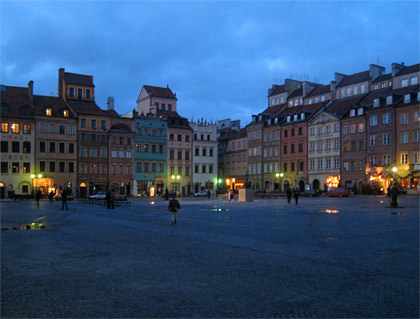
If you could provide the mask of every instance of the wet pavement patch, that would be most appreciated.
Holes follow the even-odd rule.
[[[407,213],[403,212],[392,212],[389,214],[394,215],[404,215]]]
[[[13,230],[35,230],[48,228],[46,226],[41,223],[33,223],[31,224],[27,224],[19,226],[11,227],[6,228],[8,227],[1,228],[2,231]]]
[[[339,213],[339,210],[335,209],[325,209],[324,212],[328,214],[335,214]]]

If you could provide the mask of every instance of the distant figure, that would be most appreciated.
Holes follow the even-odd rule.
[[[67,202],[68,196],[68,192],[66,188],[63,188],[61,196],[62,202],[62,208],[61,208],[63,211],[65,206],[66,210],[68,210],[68,206]]]
[[[287,201],[289,205],[291,203],[292,193],[291,188],[289,187],[287,187],[286,191]]]
[[[296,205],[298,205],[299,194],[300,194],[297,188],[293,191],[295,192],[293,194],[295,201]]]
[[[115,208],[115,199],[114,190],[111,190],[110,195],[110,208],[113,209]]]
[[[105,197],[107,204],[107,209],[110,209],[111,207],[111,191],[109,190],[107,191],[106,192],[106,197]]]
[[[398,203],[397,199],[399,191],[398,190],[398,184],[395,182],[393,186],[392,186],[390,191],[391,195],[391,200],[390,207],[393,208],[398,208]]]
[[[48,194],[49,202],[52,202],[55,194],[54,191],[52,191]]]
[[[233,199],[234,197],[233,191],[231,189],[228,194],[228,199],[230,203]]]
[[[165,193],[165,200],[168,200],[169,196],[168,189],[166,186]]]
[[[40,189],[38,189],[35,194],[35,198],[37,203],[37,206],[39,206],[39,202],[42,196],[42,193]]]
[[[210,199],[211,194],[209,189],[207,192],[208,199],[209,197]]]
[[[182,208],[181,207],[178,201],[177,199],[176,201],[175,195],[169,202],[168,209],[171,215],[171,225],[175,225],[176,223],[176,219],[177,211]]]

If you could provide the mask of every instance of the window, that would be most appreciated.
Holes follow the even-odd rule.
[[[343,128],[343,133],[344,135],[348,135],[348,128],[349,130],[348,125],[345,125]]]
[[[286,162],[285,164],[284,162],[283,167],[284,172],[287,172],[288,167],[286,166],[288,166]]]
[[[376,126],[378,124],[378,120],[377,115],[374,115],[370,116],[370,125],[372,126]]]
[[[408,124],[408,113],[402,113],[401,116],[401,124]]]
[[[12,173],[19,173],[19,163],[17,162],[12,162]]]
[[[323,160],[322,159],[318,159],[317,162],[317,169],[322,169],[323,167]]]
[[[174,160],[174,150],[170,150],[169,157],[169,159]]]
[[[187,135],[185,137],[185,142],[190,142],[190,137],[191,136]]]
[[[55,131],[55,127],[56,128],[55,124],[49,124],[49,133],[53,133],[54,135]]]
[[[383,160],[383,164],[386,165],[390,165],[391,161],[391,156],[387,154],[388,155],[384,155]]]
[[[189,151],[185,151],[185,160],[189,160],[190,155],[189,157]]]
[[[356,114],[356,110],[355,109],[351,109],[350,112],[350,117],[354,117]]]
[[[404,97],[404,103],[409,103],[410,101],[410,94],[405,94]]]
[[[65,143],[59,143],[59,153],[65,153]]]
[[[24,124],[23,127],[23,134],[31,134],[31,124]]]
[[[85,92],[86,98],[89,99],[91,98],[91,90],[90,89],[86,89]]]
[[[69,89],[69,95],[70,97],[74,97],[75,93],[74,89],[75,88],[71,87]]]
[[[82,88],[78,88],[77,91],[78,98],[81,99],[83,98],[83,89]]]
[[[351,96],[351,87],[348,87],[347,90],[347,96]]]
[[[101,158],[105,158],[106,156],[106,149],[102,147],[101,147],[99,151],[99,157]]]
[[[68,166],[69,173],[73,173],[74,171],[74,162],[70,162],[69,161]]]
[[[408,132],[405,132],[401,133],[401,143],[403,144],[407,144],[409,139],[409,135]]]
[[[309,151],[313,152],[315,149],[315,143],[314,142],[310,142],[309,145]]]
[[[101,120],[101,124],[99,125],[101,125],[101,129],[106,130],[106,120]]]
[[[49,152],[51,153],[55,153],[56,150],[55,145],[56,145],[55,142],[50,142],[49,147]]]
[[[376,156],[370,156],[370,164],[371,166],[375,166],[377,165],[377,161]]]
[[[69,115],[69,111],[68,110],[64,110],[63,112],[63,116],[66,117],[70,116]]]
[[[80,141],[84,142],[85,140],[86,142],[86,133],[82,132],[81,134],[80,132]]]
[[[295,136],[295,130],[293,127],[291,130],[291,136]]]
[[[314,136],[315,134],[315,129],[316,128],[312,127],[310,129],[310,136]]]
[[[61,173],[65,172],[65,162],[59,162],[59,172],[63,172]]]
[[[7,153],[8,151],[8,141],[1,141],[1,152],[3,153]]]
[[[83,147],[81,147],[80,150],[80,157],[85,158],[87,157],[87,148]]]
[[[124,151],[119,151],[118,157],[123,158],[124,158]]]
[[[318,141],[317,144],[317,149],[318,151],[322,151],[322,141]]]
[[[283,154],[287,154],[287,145],[285,145],[284,144],[283,149],[284,147]]]
[[[102,143],[106,143],[107,139],[106,141],[106,135],[105,134],[101,134],[101,141]]]
[[[48,116],[51,116],[52,114],[52,109],[50,108],[46,108],[46,112],[44,113]]]
[[[334,132],[339,132],[340,125],[338,124],[340,123],[335,123],[334,126]]]
[[[298,148],[298,150],[300,153],[303,152],[303,143],[299,143]]]
[[[68,134],[70,135],[74,135],[75,133],[75,126],[73,125],[69,125],[68,128]]]
[[[91,128],[96,129],[96,120],[91,120]]]
[[[178,134],[177,137],[177,141],[182,141],[182,135]]]
[[[23,142],[23,153],[31,153],[31,143],[27,141]]]
[[[356,124],[351,124],[350,129],[351,127],[351,132],[353,135],[356,131]]]
[[[295,153],[295,144],[291,144],[291,153]]]
[[[206,173],[206,165],[202,165],[202,173]]]
[[[178,160],[182,160],[182,151],[178,151],[177,154],[177,158]]]
[[[418,143],[420,140],[420,131],[415,131],[413,135],[413,142],[414,142]]]
[[[204,148],[202,150],[202,156],[207,156],[207,150],[208,149]]]
[[[91,142],[96,142],[96,134],[90,134]]]
[[[401,156],[401,164],[408,164],[408,154],[406,153],[402,153]]]
[[[360,91],[361,94],[365,93],[365,84],[362,84],[361,87],[361,93]]]
[[[1,132],[4,133],[8,133],[9,131],[9,123],[6,122],[2,122],[1,125]]]
[[[411,85],[417,85],[418,83],[418,77],[412,77],[411,80]]]
[[[288,137],[288,131],[286,128],[284,131],[284,137]]]
[[[40,166],[40,172],[45,172],[46,170],[46,163],[45,161],[41,161],[39,162]]]
[[[315,163],[314,159],[310,159],[309,162],[309,168],[310,170],[314,170]]]
[[[331,159],[326,159],[326,169],[331,169]]]
[[[364,123],[359,123],[358,126],[358,132],[361,133],[359,132],[364,132]]]
[[[408,86],[408,79],[403,79],[401,82],[401,86],[404,87]]]
[[[386,105],[389,105],[393,103],[393,99],[392,94],[391,96],[387,96],[386,99]]]
[[[372,135],[371,137],[370,135],[370,146],[376,146],[376,135]]]
[[[169,140],[172,141],[174,141],[174,134],[170,134],[169,136]]]
[[[363,115],[363,107],[359,108],[357,110],[357,115],[360,115],[358,116]]]
[[[293,172],[295,171],[295,163],[293,162],[292,161],[290,169],[292,173]]]
[[[419,164],[419,154],[420,153],[416,152],[414,153],[413,154],[413,163],[415,164]]]
[[[44,142],[40,142],[39,146],[40,152],[45,152],[46,150],[46,143]]]
[[[71,154],[75,153],[74,152],[74,143],[69,143],[68,146],[68,152]]]
[[[49,172],[55,172],[55,165],[56,163],[52,161],[50,162],[49,163]]]
[[[374,101],[373,105],[374,107],[378,107],[380,104],[380,99],[379,98],[375,98]]]
[[[357,95],[358,93],[358,86],[354,86],[353,91],[354,93],[352,94]]]
[[[385,145],[389,145],[390,143],[390,134],[387,133],[383,135],[383,144]]]
[[[331,142],[328,138],[328,140],[326,140],[326,143],[325,150],[330,150],[331,146]]]
[[[8,162],[1,162],[1,173],[5,174],[6,173],[7,175],[8,171]]]
[[[11,128],[11,132],[14,134],[19,134],[20,132],[20,124],[18,123],[12,123]]]
[[[86,119],[82,118],[81,121],[81,128],[86,128]]]
[[[343,163],[343,166],[345,171],[349,171],[349,161],[348,163],[347,161]]]
[[[391,113],[387,113],[383,114],[383,124],[387,124],[391,123]]]
[[[20,149],[20,143],[16,141],[13,141],[12,144],[12,152],[15,153],[19,153]]]
[[[325,131],[326,133],[330,133],[331,131],[331,126],[329,125],[327,125]]]
[[[65,125],[59,125],[59,134],[65,134]]]
[[[299,127],[298,130],[298,135],[303,135],[303,131],[302,127]]]
[[[340,147],[340,142],[339,138],[335,138],[337,139],[334,139],[334,149],[339,149]]]

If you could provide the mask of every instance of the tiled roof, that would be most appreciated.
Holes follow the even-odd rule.
[[[269,107],[261,113],[268,114],[272,115],[280,111],[285,107],[287,107],[287,104],[277,104],[279,105],[271,106]]]
[[[1,106],[5,106],[8,110],[6,114],[1,114],[1,116],[20,117],[33,118],[34,111],[33,106],[29,98],[29,92],[27,87],[3,86],[1,92],[0,96]]]
[[[320,95],[323,94],[329,93],[331,92],[331,88],[329,84],[325,85],[324,85],[317,87],[310,92],[307,96],[307,97]]]
[[[303,88],[299,88],[295,90],[288,96],[288,98],[292,98],[300,96],[302,96],[303,92]]]
[[[168,127],[173,128],[187,129],[192,130],[188,123],[188,120],[185,118],[180,116],[177,112],[173,111],[167,111],[157,110],[157,115],[163,115],[167,117],[168,121]]]
[[[58,97],[48,96],[34,95],[33,100],[36,115],[46,115],[45,110],[47,107],[52,109],[52,116],[63,117],[63,112],[66,108],[68,110],[69,108],[65,101],[62,98]],[[68,118],[74,118],[74,116],[72,112],[70,110]]]
[[[146,85],[143,86],[150,96],[157,97],[173,99],[177,99],[173,92],[172,92],[170,88],[158,87]]]
[[[359,104],[367,95],[368,94],[364,94],[364,95],[353,96],[351,97],[340,99],[334,101],[329,105],[327,106],[326,111],[334,114],[340,117],[342,116],[352,107]]]
[[[389,74],[384,74],[377,77],[372,83],[374,83],[388,80],[392,79],[392,73],[387,73]]]
[[[412,73],[419,72],[420,70],[420,64],[416,64],[414,65],[404,67],[401,71],[400,71],[395,75],[398,76],[399,76]]]
[[[286,87],[283,83],[283,85],[276,85],[274,89],[271,91],[269,96],[271,96],[279,94],[286,92]]]
[[[365,71],[357,73],[351,75],[345,76],[343,80],[336,86],[337,88],[346,86],[357,83],[364,82],[369,80],[369,75],[370,73],[368,69],[367,71]]]
[[[103,112],[106,112],[109,116],[114,117],[120,117],[120,115],[114,110],[106,110]]]
[[[109,116],[109,114],[105,111],[101,109],[97,106],[95,102],[89,101],[78,101],[68,100],[67,102],[77,115],[78,114],[92,115],[105,116]]]
[[[117,123],[119,124],[116,124],[110,127],[110,131],[118,131],[131,132],[131,130],[126,124],[122,123]]]
[[[64,72],[63,78],[66,83],[71,84],[78,84],[88,86],[94,86],[93,83],[93,76],[87,75],[78,74],[66,72]]]

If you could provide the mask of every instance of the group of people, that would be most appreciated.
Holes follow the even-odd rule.
[[[292,196],[293,196],[295,200],[295,204],[298,205],[298,201],[300,193],[298,189],[296,188],[291,189],[289,186],[286,190],[287,201],[290,205]]]
[[[60,195],[62,196],[60,197],[62,204],[62,205],[61,209],[64,210],[64,209],[68,210],[68,205],[67,200],[68,202],[68,196],[71,195],[71,191],[69,188],[65,187],[61,190]],[[38,206],[39,206],[39,202],[43,195],[43,194],[40,188],[38,188],[34,194],[37,205]],[[52,190],[48,195],[49,202],[53,202],[54,196],[57,194]]]

